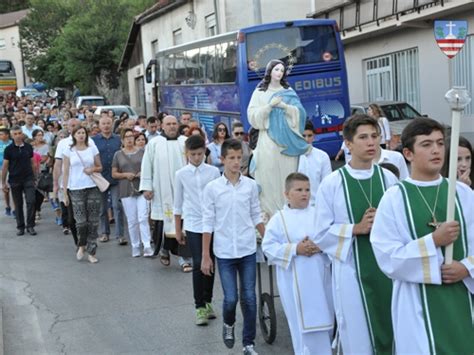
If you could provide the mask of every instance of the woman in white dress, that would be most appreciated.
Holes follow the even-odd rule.
[[[252,158],[255,162],[255,178],[261,189],[260,201],[262,210],[270,217],[284,205],[284,197],[282,193],[284,189],[284,181],[289,174],[297,171],[298,157],[312,148],[304,139],[302,135],[306,120],[306,113],[298,97],[286,80],[286,69],[283,62],[279,60],[271,60],[266,67],[265,76],[254,91],[249,104],[247,113],[250,124],[259,131],[257,146]]]

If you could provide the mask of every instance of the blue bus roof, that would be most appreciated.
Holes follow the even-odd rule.
[[[245,33],[248,33],[277,28],[291,27],[296,26],[321,25],[327,25],[336,26],[336,21],[331,19],[306,19],[302,20],[282,21],[257,25],[243,28],[238,31]]]

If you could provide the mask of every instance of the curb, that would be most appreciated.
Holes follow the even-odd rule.
[[[3,318],[2,307],[0,307],[0,355],[4,355],[4,347],[3,330]]]

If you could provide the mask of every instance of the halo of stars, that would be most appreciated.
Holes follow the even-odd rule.
[[[278,49],[287,54],[287,64],[286,62],[287,69],[286,71],[287,75],[290,73],[293,67],[296,62],[296,57],[292,53],[290,49],[281,44],[277,43],[269,43],[259,49],[256,53],[254,57],[254,66],[253,70],[258,76],[262,78],[260,71],[261,66],[259,64],[260,59],[267,50],[272,49]]]

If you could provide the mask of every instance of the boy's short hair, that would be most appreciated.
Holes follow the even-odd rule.
[[[445,138],[445,130],[443,126],[439,122],[435,120],[430,118],[420,117],[412,120],[404,129],[401,136],[402,148],[406,148],[414,153],[414,145],[417,136],[424,135],[430,135],[434,131],[440,131]]]
[[[343,135],[344,139],[352,142],[355,134],[359,126],[370,125],[374,127],[380,135],[380,128],[376,119],[369,116],[365,114],[356,114],[351,116],[344,122],[343,127]]]
[[[149,124],[158,122],[158,120],[155,116],[151,116],[147,118],[147,123]]]
[[[234,122],[232,125],[232,130],[234,130],[236,128],[242,128],[244,127],[242,123],[240,122]]]
[[[203,148],[204,150],[206,147],[204,138],[200,135],[193,135],[188,138],[187,138],[185,142],[185,146],[186,150],[190,151],[199,149]]]
[[[285,180],[285,192],[289,192],[292,186],[295,181],[308,181],[309,183],[309,177],[304,174],[297,172],[289,174]]]
[[[231,138],[230,139],[226,139],[223,143],[221,149],[221,157],[225,158],[228,154],[229,150],[242,150],[242,143],[238,140]]]
[[[379,166],[388,170],[394,174],[399,180],[400,178],[400,172],[398,168],[398,167],[391,163],[386,162],[384,163],[380,163]]]
[[[20,125],[13,125],[15,126],[11,127],[10,132],[17,131],[22,131],[22,129]]]
[[[311,121],[307,120],[309,121],[306,121],[304,129],[305,131],[308,130],[314,131],[314,126]]]

